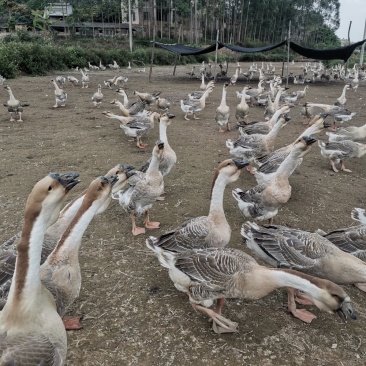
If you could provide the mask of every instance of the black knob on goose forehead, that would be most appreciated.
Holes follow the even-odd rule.
[[[164,142],[160,140],[159,139],[156,143],[156,145],[157,145],[159,150],[163,149],[164,147]]]

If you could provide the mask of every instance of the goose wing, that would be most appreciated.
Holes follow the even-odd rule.
[[[328,240],[317,234],[289,228],[278,225],[265,226],[261,227],[254,223],[247,222],[243,226],[241,233],[247,239],[246,243],[249,248],[253,250],[263,259],[267,262],[278,267],[284,267],[303,270],[316,266],[318,262],[330,252],[332,244]]]

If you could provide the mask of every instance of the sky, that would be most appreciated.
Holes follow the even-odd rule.
[[[342,39],[348,39],[348,30],[350,21],[352,21],[351,29],[350,34],[350,38],[351,42],[355,42],[363,40],[364,29],[365,25],[366,15],[366,0],[340,0],[340,26],[336,33],[337,36]]]

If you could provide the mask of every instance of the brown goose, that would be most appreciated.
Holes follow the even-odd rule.
[[[221,248],[212,248],[200,250],[193,250],[180,253],[163,252],[159,259],[161,265],[169,270],[169,276],[178,290],[186,293],[193,307],[207,314],[213,321],[213,330],[218,333],[237,332],[237,324],[222,316],[221,312],[225,298],[241,298],[251,300],[257,300],[267,295],[276,289],[283,287],[291,286],[306,293],[318,308],[329,313],[339,313],[344,319],[348,315],[355,317],[354,313],[350,304],[350,299],[341,287],[329,281],[300,273],[292,270],[272,269],[259,265],[251,256],[237,249]],[[209,308],[217,298],[217,305],[215,311]]]
[[[105,211],[109,203],[113,186],[119,178],[115,176],[108,178],[102,176],[92,181],[83,197],[81,205],[79,209],[52,252],[41,266],[40,273],[42,283],[51,293],[54,297],[56,302],[57,311],[62,318],[66,329],[81,329],[82,327],[79,322],[80,317],[64,317],[69,307],[79,295],[81,284],[81,273],[78,256],[83,234],[87,228],[94,216]]]
[[[158,255],[162,251],[169,251],[177,253],[193,249],[201,249],[211,247],[223,247],[229,242],[231,235],[231,229],[229,224],[226,219],[223,206],[224,193],[226,185],[237,180],[243,167],[247,166],[247,163],[232,159],[228,159],[219,164],[215,172],[211,190],[211,201],[208,215],[194,218],[184,222],[183,224],[157,238],[150,236],[146,243],[148,247]]]
[[[61,207],[69,190],[79,182],[76,173],[61,175],[54,172],[36,183],[29,196],[25,208],[25,214],[21,237],[17,245],[18,255],[16,263],[16,268],[8,299],[3,309],[0,313],[0,365],[41,365],[60,366],[64,365],[66,360],[67,344],[66,333],[61,318],[57,313],[54,299],[48,290],[40,282],[40,263],[43,240],[46,229],[58,218]]]

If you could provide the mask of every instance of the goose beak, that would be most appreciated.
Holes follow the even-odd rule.
[[[170,119],[175,118],[175,115],[171,113],[167,113],[168,118]]]
[[[129,178],[137,173],[137,172],[133,167],[131,170],[125,171],[126,177]]]
[[[54,179],[56,180],[65,188],[66,192],[70,191],[73,187],[79,183],[81,182],[79,181],[81,180],[75,179],[79,177],[79,174],[75,172],[71,173],[62,174],[56,173],[50,173],[49,176]]]
[[[291,117],[290,117],[286,115],[285,116],[285,121],[288,122],[291,120]]]
[[[309,146],[316,142],[317,140],[314,138],[308,136],[304,136],[303,138],[306,143],[307,146]]]
[[[134,169],[135,169],[135,167],[131,165],[127,165],[129,166],[124,167],[124,170],[126,173]]]
[[[113,176],[107,178],[106,177],[107,181],[112,188],[116,183],[117,183],[119,179],[117,175],[111,175]]]
[[[348,315],[351,319],[355,320],[357,319],[357,315],[355,311],[352,308],[351,304],[348,302],[343,302],[340,308],[336,310],[336,311],[342,320],[346,322],[347,321],[347,317]]]
[[[324,128],[328,128],[332,127],[331,123],[325,121],[324,120],[323,125]]]
[[[238,169],[241,169],[249,165],[249,162],[244,162],[240,160],[234,159],[231,160],[235,163],[235,164]]]
[[[160,140],[159,139],[156,143],[157,146],[159,150],[163,150],[164,148],[164,142]]]
[[[321,118],[325,118],[330,115],[329,114],[329,113],[321,113],[320,116]]]

